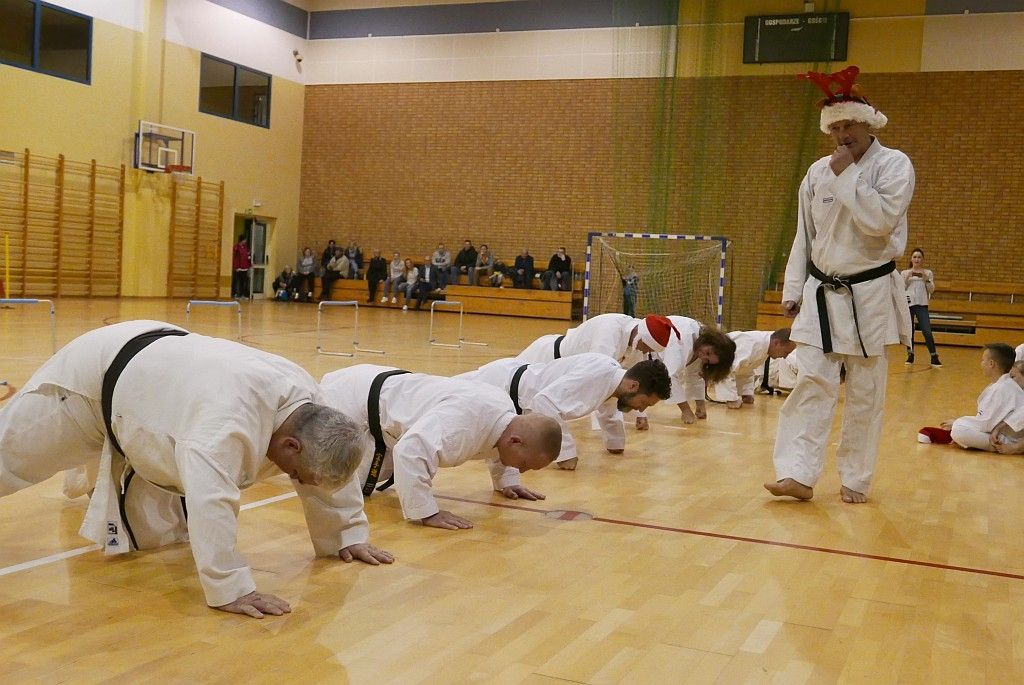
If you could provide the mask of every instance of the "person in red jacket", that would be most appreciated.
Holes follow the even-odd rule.
[[[240,234],[237,243],[233,246],[232,263],[232,298],[249,298],[249,270],[252,265],[250,253],[248,247],[246,234]]]

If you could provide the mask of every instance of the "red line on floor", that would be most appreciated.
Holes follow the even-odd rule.
[[[902,564],[918,566],[1019,580],[1024,580],[1024,575],[978,568],[960,566],[844,550],[718,533],[660,525],[612,519],[595,516],[591,521],[656,530],[762,545],[773,546]],[[546,514],[548,510],[539,509],[535,507],[489,502],[456,497],[435,495],[436,498],[535,513]]]

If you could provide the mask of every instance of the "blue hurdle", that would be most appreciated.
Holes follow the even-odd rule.
[[[242,318],[242,309],[240,304],[236,300],[226,301],[196,300],[191,300],[187,303],[186,310],[186,329],[191,330],[190,325],[190,311],[193,306],[202,306],[235,307],[237,312],[237,321],[238,329],[237,340],[241,340]]]
[[[353,347],[355,351],[378,354],[384,355],[386,351],[380,350],[368,349],[359,347],[358,334],[358,312],[359,310],[357,301],[323,301],[319,303],[317,310],[317,327],[316,350],[318,354],[353,357],[355,353],[350,353],[339,351],[332,351],[324,350],[321,344],[321,322],[325,306],[352,307],[354,311]]]
[[[49,305],[51,318],[51,337],[52,355],[56,352],[55,312],[54,303],[50,300],[42,299],[9,298],[7,299],[0,299],[0,306],[15,305],[32,305],[45,303]]]

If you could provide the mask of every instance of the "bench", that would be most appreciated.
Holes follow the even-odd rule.
[[[1024,284],[937,279],[935,294],[928,305],[935,344],[974,347],[981,347],[989,343],[1005,342],[1015,346],[1024,340]],[[767,290],[757,308],[757,329],[772,330],[790,325],[792,320],[783,316],[781,310],[782,290]],[[923,341],[922,336],[915,329],[915,341]]]
[[[445,291],[431,291],[427,300],[450,300],[462,302],[465,313],[485,314],[569,320],[580,317],[582,310],[582,271],[574,269],[574,288],[572,292],[540,290],[540,281],[535,276],[533,289],[515,289],[511,287],[511,280],[506,278],[501,288],[484,285],[470,286],[466,275],[459,275],[457,284],[449,284]],[[389,301],[383,304],[377,299],[371,303],[365,303],[368,296],[367,282],[362,279],[339,279],[333,283],[331,299],[337,301],[356,301],[362,306],[389,307],[400,307],[404,301],[394,304]],[[315,295],[319,295],[322,285],[317,277]],[[381,296],[384,287],[382,281],[377,290],[377,298]],[[477,283],[487,283],[486,276],[481,274]]]

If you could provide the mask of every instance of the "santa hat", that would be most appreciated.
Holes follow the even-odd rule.
[[[665,350],[671,339],[671,333],[674,332],[677,339],[681,337],[678,330],[666,316],[650,314],[640,321],[637,327],[636,342],[643,342],[655,352],[661,352]]]
[[[809,80],[819,87],[827,96],[816,104],[821,109],[820,128],[824,133],[829,133],[829,127],[836,122],[846,120],[866,123],[872,129],[882,129],[887,123],[887,117],[879,111],[864,97],[862,87],[854,82],[859,72],[859,68],[851,65],[842,71],[829,74],[814,72],[799,74],[797,78]]]
[[[950,444],[952,440],[950,431],[937,427],[925,427],[920,430],[917,438],[919,443],[930,444]]]

